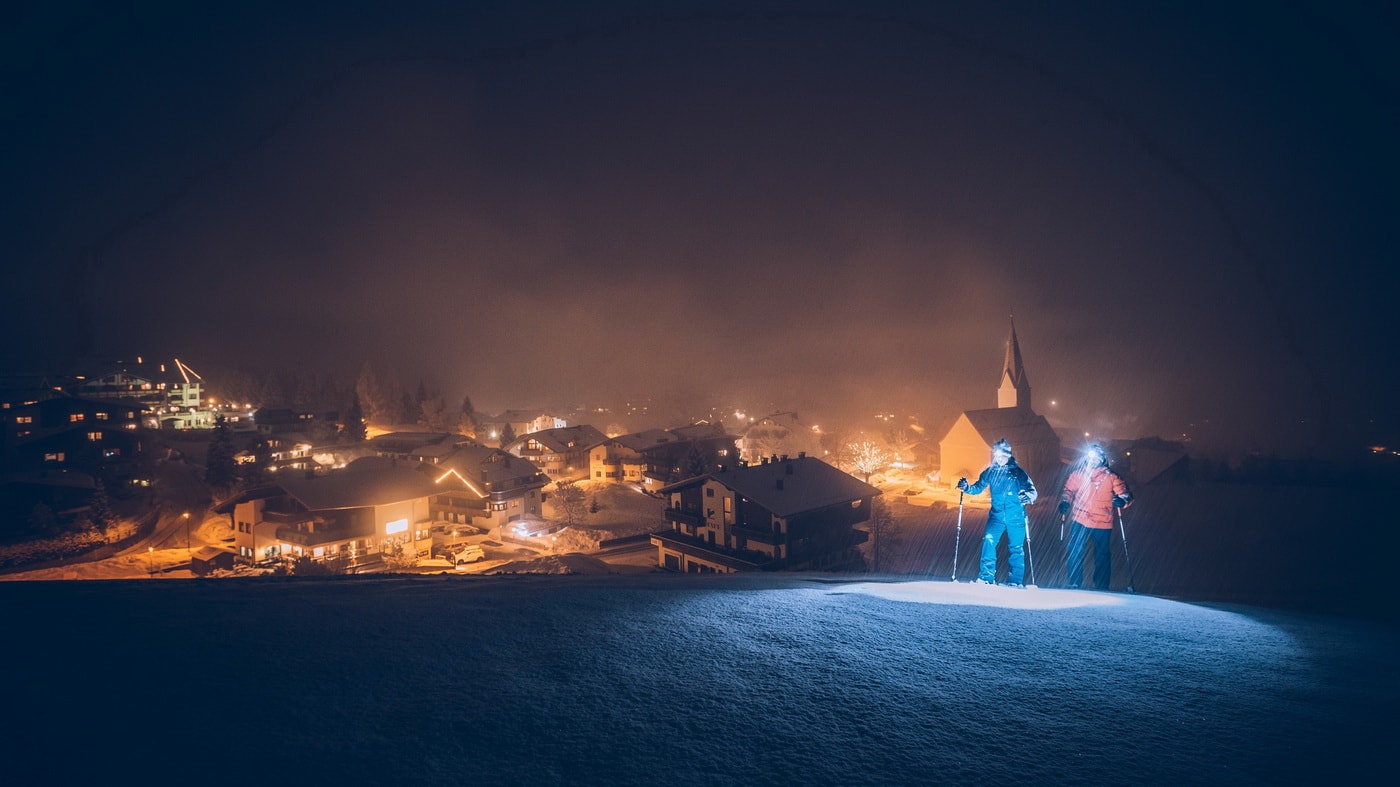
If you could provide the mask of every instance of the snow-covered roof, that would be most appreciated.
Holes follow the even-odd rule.
[[[761,506],[777,516],[784,517],[882,494],[880,490],[818,459],[811,457],[797,457],[732,468],[679,482],[663,488],[662,493],[713,480]]]
[[[607,436],[590,424],[546,429],[517,438],[511,445],[515,446],[524,444],[529,440],[535,440],[547,449],[555,453],[564,453],[571,450],[584,450],[607,440]]]
[[[416,463],[405,462],[386,457],[366,457],[353,461],[344,468],[322,475],[307,477],[288,476],[277,479],[276,484],[312,511],[385,505],[429,496],[438,491],[428,476],[415,470]]]
[[[649,429],[612,438],[612,442],[623,447],[640,452],[648,450],[658,446],[678,441],[678,437],[672,433],[659,429]]]
[[[1015,450],[1017,446],[1035,443],[1050,442],[1059,443],[1059,437],[1044,417],[1035,413],[1028,408],[1013,408],[1009,407],[966,411],[964,415],[981,436],[985,438],[989,444],[999,439],[1006,438]]]

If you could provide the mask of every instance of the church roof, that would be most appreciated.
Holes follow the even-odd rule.
[[[1006,345],[1006,349],[1002,375],[1003,380],[1009,377],[1014,387],[1019,388],[1030,385],[1025,372],[1023,361],[1013,319]]]
[[[998,439],[1005,438],[1012,444],[1013,452],[1021,445],[1051,441],[1058,443],[1060,438],[1044,417],[1035,413],[1027,408],[991,408],[968,411],[963,414],[977,431],[989,444]]]

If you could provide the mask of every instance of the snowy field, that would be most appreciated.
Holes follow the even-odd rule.
[[[1347,781],[1388,765],[1399,696],[1395,628],[1378,623],[1242,606],[1187,603],[1142,595],[992,587],[902,577],[647,574],[495,577],[444,576],[166,581],[3,582],[0,593],[11,633],[2,663],[12,680],[4,704],[13,730],[0,745],[6,763],[22,764],[26,783],[98,783],[121,773],[152,783],[395,784],[678,784],[682,785],[1131,784],[1259,785]]]

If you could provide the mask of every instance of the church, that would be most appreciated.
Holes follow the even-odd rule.
[[[940,478],[942,483],[953,487],[961,476],[973,480],[990,462],[991,444],[1003,438],[1010,442],[1016,460],[1028,473],[1042,495],[1053,493],[1059,482],[1062,469],[1060,439],[1046,419],[1032,410],[1031,389],[1025,370],[1013,319],[1007,342],[997,395],[997,407],[966,411],[961,414],[940,441]]]

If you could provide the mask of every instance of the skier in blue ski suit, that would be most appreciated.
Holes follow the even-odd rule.
[[[959,480],[957,488],[966,494],[976,495],[989,488],[991,504],[989,516],[982,541],[980,568],[976,582],[982,584],[994,584],[997,565],[997,546],[1004,534],[1009,539],[1009,574],[1006,585],[1013,587],[1024,587],[1024,548],[1027,524],[1025,506],[1034,502],[1038,495],[1036,488],[1026,472],[1016,463],[1009,442],[1001,438],[992,447],[992,463],[982,471],[976,482],[969,484],[965,477]]]

